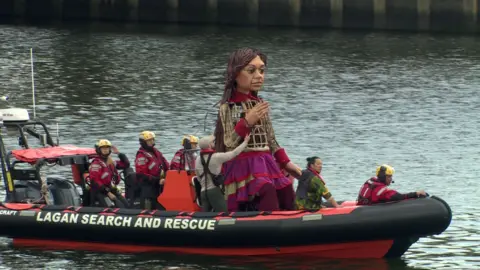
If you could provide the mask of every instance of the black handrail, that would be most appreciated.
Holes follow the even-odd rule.
[[[41,135],[29,126],[33,126],[40,125],[45,132],[46,139],[46,143],[51,146],[56,146],[49,132],[47,126],[43,122],[37,121],[29,121],[25,122],[0,122],[0,125],[2,125],[8,129],[15,128],[19,131],[20,135],[20,139],[23,147],[29,148],[27,139],[26,139],[24,131],[40,140],[41,140],[42,135]],[[4,134],[0,130],[0,160],[2,175],[6,189],[6,201],[16,201],[16,195],[14,183],[14,179],[12,179],[11,171],[14,165],[15,164],[10,164],[10,160],[3,139]],[[35,165],[36,175],[40,181],[40,168],[45,164],[45,160],[38,160]]]
[[[20,139],[24,145],[24,147],[28,149],[29,148],[27,139],[26,139],[24,131],[24,127],[27,133],[37,138],[38,139],[40,139],[41,135],[34,130],[27,126],[34,126],[38,125],[42,126],[45,132],[46,138],[46,143],[51,146],[56,146],[56,144],[54,143],[52,138],[48,129],[44,123],[39,121],[30,121],[22,123],[16,122],[9,123],[4,122],[4,126],[8,128],[11,127],[17,128],[20,134]]]

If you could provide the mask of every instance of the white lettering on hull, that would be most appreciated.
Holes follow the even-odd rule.
[[[49,212],[39,212],[36,216],[36,221],[42,223],[78,224],[87,225],[113,227],[127,227],[151,229],[156,229],[160,228],[172,230],[215,230],[216,220],[210,219],[171,218],[163,219],[159,217],[138,217],[134,221],[134,217],[111,215],[87,214],[82,215],[75,213]]]
[[[14,215],[18,212],[17,211],[13,210],[0,210],[0,215]]]

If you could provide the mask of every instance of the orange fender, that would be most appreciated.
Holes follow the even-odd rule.
[[[195,175],[193,172],[190,176],[185,170],[177,171],[179,170],[168,170],[166,176],[163,191],[157,199],[158,203],[159,203],[165,207],[167,211],[199,211],[201,210],[195,201],[196,196],[195,195],[194,187],[191,184],[191,180]]]

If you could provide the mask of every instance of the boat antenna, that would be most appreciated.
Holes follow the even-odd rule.
[[[34,69],[33,52],[33,48],[30,48],[30,52],[31,68],[31,76],[32,88],[32,92],[33,110],[33,116],[34,120],[36,118],[35,95],[35,91],[34,74]]]
[[[56,125],[57,129],[57,146],[59,146],[59,126],[57,121]]]

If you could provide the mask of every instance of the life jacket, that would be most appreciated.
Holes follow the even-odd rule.
[[[371,177],[370,179],[365,182],[359,192],[357,199],[357,205],[370,205],[379,201],[380,196],[381,196],[383,191],[386,190],[387,186],[385,183],[379,182],[377,177]]]
[[[89,169],[89,173],[90,181],[100,187],[101,186],[109,187],[113,184],[118,185],[121,179],[119,174],[115,166],[115,163],[106,161],[100,157],[96,157],[91,163]]]
[[[155,148],[153,148],[153,152],[150,152],[142,148],[137,151],[135,163],[136,172],[142,174],[149,176],[153,176],[158,177],[165,174],[169,167],[168,163],[163,156],[162,153]]]
[[[296,192],[296,198],[299,199],[303,199],[307,198],[307,194],[310,188],[310,186],[312,179],[316,176],[318,176],[322,181],[325,185],[325,183],[322,176],[316,173],[309,169],[304,169],[306,170],[302,170],[302,174],[298,179],[298,184]]]
[[[191,150],[189,150],[179,149],[175,154],[171,161],[170,166],[170,170],[191,170],[191,171],[195,170],[195,163],[196,157],[195,153]]]

